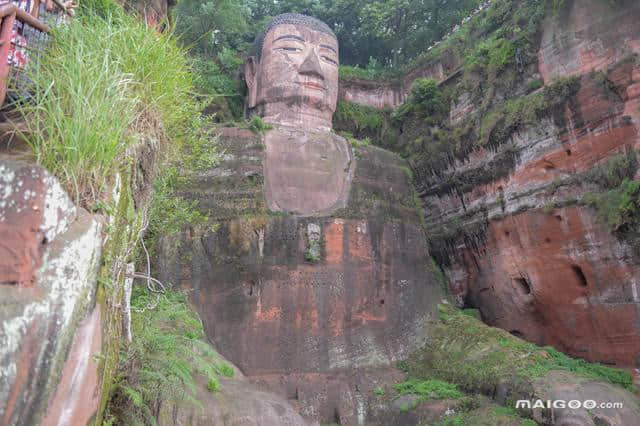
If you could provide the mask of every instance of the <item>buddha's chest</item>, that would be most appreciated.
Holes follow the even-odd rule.
[[[349,144],[341,137],[329,132],[320,133],[287,129],[279,129],[268,132],[264,138],[265,149],[263,162],[264,168],[264,192],[269,210],[277,212],[287,212],[302,216],[326,215],[346,206],[355,165]]]

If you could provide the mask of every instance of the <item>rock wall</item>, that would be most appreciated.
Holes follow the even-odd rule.
[[[36,424],[41,422],[49,404],[58,405],[64,400],[68,403],[65,415],[86,422],[97,408],[96,365],[92,357],[94,353],[82,344],[72,342],[81,323],[93,330],[100,327],[99,315],[95,310],[95,288],[102,244],[101,225],[82,209],[76,208],[55,179],[41,168],[25,163],[2,160],[0,164],[0,320],[0,419],[1,425]],[[70,381],[71,374],[77,382],[66,386],[72,395],[61,395],[56,390],[61,376]],[[87,341],[95,342],[90,346],[100,352],[100,338],[92,339],[93,331],[88,331]]]
[[[264,146],[261,139],[246,129],[222,129],[220,139],[227,153],[223,162],[214,169],[191,180],[181,195],[199,203],[199,207],[220,225],[215,229],[190,229],[179,239],[165,239],[159,255],[161,280],[177,283],[191,291],[191,299],[203,319],[206,332],[219,351],[253,381],[265,385],[289,399],[306,418],[326,422],[339,420],[346,424],[356,423],[364,400],[358,389],[372,388],[376,378],[394,375],[389,366],[425,341],[428,331],[426,324],[444,293],[431,272],[425,239],[405,163],[392,153],[373,147],[354,148],[350,156],[355,166],[349,199],[345,207],[327,215],[302,216],[283,212],[267,211],[263,180]],[[282,167],[290,172],[293,165],[284,156]],[[357,373],[366,367],[372,370],[368,375]]]
[[[339,100],[379,109],[393,108],[397,107],[407,100],[413,81],[419,78],[431,78],[440,84],[455,76],[462,64],[460,58],[446,50],[443,55],[437,59],[414,67],[400,78],[394,78],[381,82],[355,78],[341,79],[339,85]]]
[[[417,182],[424,201],[428,235],[434,257],[445,270],[452,294],[460,306],[480,308],[484,320],[533,342],[552,345],[576,357],[627,367],[640,368],[640,297],[637,289],[640,272],[636,238],[632,232],[613,231],[587,201],[591,194],[604,192],[593,177],[609,170],[612,158],[634,160],[640,139],[640,62],[637,57],[640,40],[640,4],[624,0],[613,6],[608,2],[590,0],[586,1],[565,1],[558,12],[548,9],[538,35],[540,39],[536,61],[520,73],[521,82],[511,93],[495,83],[480,82],[481,95],[463,89],[451,106],[447,122],[441,125],[468,133],[470,128],[486,141],[462,140],[471,147],[460,157],[442,159],[450,165],[434,173],[418,175]],[[549,87],[559,77],[577,76],[579,88],[556,110],[550,110],[532,124],[511,128],[504,142],[495,143],[499,136],[489,128],[480,128],[489,113],[484,95],[495,88],[492,102],[523,98],[537,78]],[[419,74],[433,77],[444,85],[465,85],[454,74],[461,61],[447,54],[422,70],[407,73],[401,91]],[[431,130],[424,128],[399,136],[407,146],[419,137],[428,145]],[[375,107],[376,89],[350,98]]]
[[[547,83],[555,76],[570,74],[582,75],[580,88],[562,113],[564,126],[550,120],[512,134],[510,150],[515,150],[515,164],[508,176],[471,188],[463,194],[440,194],[426,197],[428,223],[451,226],[454,221],[480,230],[475,241],[460,236],[451,240],[451,262],[446,270],[459,304],[480,307],[484,320],[533,342],[552,345],[574,356],[626,367],[640,367],[640,313],[638,253],[629,242],[613,232],[583,201],[589,192],[598,191],[584,176],[595,168],[601,167],[616,154],[635,157],[639,142],[638,89],[640,67],[635,59],[623,59],[637,50],[640,32],[635,24],[640,17],[640,7],[635,3],[615,10],[601,1],[583,3],[572,2],[560,17],[549,17],[544,25],[539,58],[539,72]],[[467,163],[454,165],[456,172],[482,170],[499,151],[475,151]],[[600,79],[590,71],[602,71]]]

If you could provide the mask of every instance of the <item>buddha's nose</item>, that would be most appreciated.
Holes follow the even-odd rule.
[[[313,48],[306,57],[301,65],[298,72],[302,75],[314,76],[315,77],[324,80],[321,65],[317,53]]]

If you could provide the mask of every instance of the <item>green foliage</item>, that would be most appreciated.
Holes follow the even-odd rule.
[[[378,386],[373,390],[373,394],[377,396],[383,396],[385,395],[385,391],[383,387],[382,386]]]
[[[543,349],[549,356],[537,364],[528,368],[528,370],[531,374],[540,376],[550,370],[563,370],[570,371],[578,375],[604,381],[618,385],[627,389],[633,392],[635,390],[631,375],[626,371],[609,367],[598,363],[590,363],[581,359],[574,359],[560,352],[554,348],[548,346]]]
[[[456,409],[457,413],[451,416],[445,417],[442,424],[444,426],[467,426],[465,425],[482,426],[515,425],[528,426],[537,426],[536,422],[530,419],[521,418],[514,408],[494,405],[489,406],[477,407],[471,410],[467,410],[460,412]]]
[[[152,240],[161,235],[165,236],[178,233],[187,224],[194,226],[205,224],[209,221],[206,214],[198,210],[198,205],[197,201],[188,201],[179,196],[176,191],[184,179],[180,175],[178,169],[174,164],[165,168],[163,172],[155,179],[153,184],[154,192],[150,208],[148,233],[146,238]]]
[[[182,401],[198,406],[199,402],[195,399],[196,375],[206,377],[207,389],[214,393],[220,386],[217,377],[220,366],[225,364],[219,362],[219,357],[207,342],[201,322],[197,315],[190,309],[185,295],[180,292],[168,290],[163,294],[150,293],[143,287],[134,287],[131,303],[133,340],[123,351],[121,357],[120,376],[117,382],[117,389],[110,405],[110,415],[116,417],[125,424],[155,423],[157,414],[156,409],[161,401],[178,403]]]
[[[257,115],[253,115],[250,120],[248,124],[248,128],[254,133],[259,135],[273,128],[272,125],[264,121],[263,121],[261,117]]]
[[[347,123],[349,127],[359,132],[362,131],[368,131],[377,132],[381,130],[385,124],[385,118],[383,112],[374,108],[363,106],[356,104],[343,101],[338,101],[335,113],[333,117],[334,122]]]
[[[368,80],[381,80],[396,78],[402,75],[402,70],[400,67],[392,68],[362,68],[358,66],[341,65],[339,68],[339,78],[342,80],[353,80],[357,79]]]
[[[220,386],[219,383],[218,379],[215,377],[210,377],[208,382],[207,384],[207,388],[210,392],[214,392],[218,391]]]
[[[38,161],[57,176],[77,201],[89,206],[109,188],[116,173],[131,162],[132,148],[142,139],[155,138],[157,144],[170,138],[176,149],[198,142],[200,106],[192,99],[192,79],[184,52],[177,46],[171,34],[158,34],[134,18],[126,15],[118,5],[104,18],[86,9],[69,24],[56,29],[51,47],[39,62],[30,71],[32,100],[16,105],[29,127],[26,137]]]
[[[206,58],[213,58],[226,48],[242,48],[247,46],[243,41],[248,28],[247,24],[248,12],[245,2],[238,0],[218,0],[212,1],[190,0],[179,0],[174,12],[176,32],[184,45],[190,47],[198,54]]]
[[[412,378],[404,382],[394,385],[394,389],[401,395],[412,394],[420,395],[424,399],[455,399],[463,396],[463,394],[458,390],[456,385],[439,380],[432,379],[426,380],[420,380]]]
[[[432,257],[431,260],[431,271],[435,276],[443,291],[445,295],[449,295],[449,290],[447,278],[442,270],[438,265]]]
[[[640,205],[638,183],[633,180],[638,168],[637,156],[634,150],[630,149],[623,154],[619,154],[611,158],[604,164],[593,168],[584,175],[584,180],[596,184],[601,187],[604,191],[585,194],[584,201],[596,209],[598,217],[614,231],[619,231],[623,233],[637,230],[640,225]]]
[[[90,15],[95,14],[104,18],[105,17],[116,15],[119,13],[120,5],[114,0],[83,0],[79,5],[81,13],[86,13]]]
[[[612,383],[632,390],[630,374],[625,371],[570,358],[549,347],[542,348],[518,338],[503,330],[487,326],[477,319],[467,315],[449,305],[439,305],[440,323],[433,326],[431,339],[424,349],[414,355],[407,364],[409,376],[419,379],[438,379],[457,384],[461,390],[469,392],[481,392],[492,396],[500,381],[508,381],[513,391],[512,397],[528,395],[532,392],[531,383],[532,378],[541,377],[551,370],[566,370],[582,376]]]
[[[629,150],[622,154],[615,155],[604,164],[593,168],[585,175],[585,179],[596,184],[605,189],[617,189],[622,185],[625,179],[633,180],[638,168],[638,163],[637,156],[634,150]]]
[[[409,114],[413,114],[418,117],[428,117],[430,122],[437,121],[448,110],[448,106],[445,97],[439,88],[435,80],[428,78],[417,78],[412,84],[410,98],[391,115],[396,121],[401,119]]]
[[[640,182],[627,179],[625,179],[618,188],[601,193],[592,193],[585,195],[585,201],[596,209],[599,217],[614,231],[622,231],[636,229],[640,226]]]
[[[526,125],[535,125],[541,119],[551,114],[558,122],[563,120],[563,107],[566,103],[578,90],[580,86],[580,79],[575,77],[556,80],[540,92],[507,101],[503,106],[488,113],[481,122],[480,135],[480,143],[495,146],[502,144],[509,138],[514,131]]]
[[[439,89],[435,80],[424,78],[418,78],[413,83],[411,89],[411,101],[417,110],[425,114],[436,114],[442,112],[445,108],[443,96],[442,92]]]
[[[516,49],[513,43],[509,40],[502,37],[493,37],[479,43],[474,50],[465,60],[465,67],[470,71],[475,72],[487,70],[491,74],[497,74],[509,65],[514,62],[515,58]]]
[[[536,80],[531,80],[527,85],[527,93],[533,92],[543,87],[544,86],[544,82],[540,79],[534,79]]]
[[[235,373],[234,372],[233,368],[228,364],[223,362],[224,363],[219,363],[216,367],[216,371],[220,374],[226,377],[233,377]]]
[[[254,22],[261,23],[271,16],[286,12],[298,12],[316,17],[326,22],[335,32],[340,42],[340,62],[347,65],[359,65],[370,70],[378,69],[382,65],[396,69],[420,53],[427,46],[438,40],[457,24],[474,8],[479,4],[481,0],[455,0],[444,2],[440,0],[328,0],[324,1],[306,0],[283,0],[275,2],[247,1]]]

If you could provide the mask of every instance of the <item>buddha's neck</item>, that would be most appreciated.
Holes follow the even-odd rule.
[[[300,130],[323,131],[330,131],[332,128],[332,111],[323,112],[315,110],[310,111],[294,106],[290,106],[283,103],[269,103],[258,108],[256,112],[261,116],[265,122],[283,126],[299,128]]]

